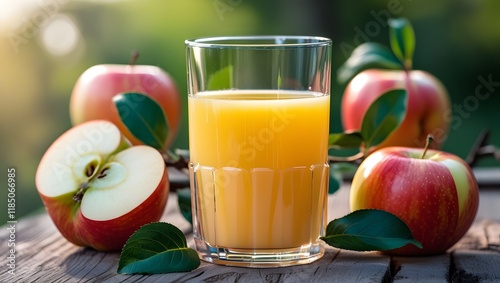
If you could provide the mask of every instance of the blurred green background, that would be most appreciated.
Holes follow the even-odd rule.
[[[17,170],[16,217],[20,217],[41,208],[42,204],[36,191],[34,178],[38,162],[47,148],[58,136],[71,127],[68,108],[71,91],[79,75],[92,65],[106,63],[127,64],[132,48],[141,52],[138,64],[156,65],[164,69],[174,78],[183,97],[183,118],[180,132],[173,147],[187,148],[187,133],[186,76],[184,39],[197,37],[227,35],[284,34],[318,35],[333,38],[333,61],[331,132],[341,132],[339,107],[344,87],[335,81],[335,73],[356,45],[368,41],[376,41],[388,46],[387,17],[406,17],[413,23],[417,39],[414,68],[428,71],[440,79],[448,89],[453,105],[470,110],[453,113],[454,123],[443,149],[465,158],[481,129],[491,129],[491,143],[500,144],[500,32],[500,1],[494,0],[423,0],[419,1],[403,0],[324,1],[298,0],[259,1],[241,0],[137,0],[81,1],[59,0],[0,0],[0,65],[1,167],[3,171],[0,178],[3,189],[0,206],[0,219],[6,222],[7,169],[13,167]],[[478,86],[483,95],[487,92],[492,94],[485,100],[474,99]],[[489,157],[480,162],[479,166],[494,166],[499,164]],[[492,82],[487,86],[481,83],[485,80]]]

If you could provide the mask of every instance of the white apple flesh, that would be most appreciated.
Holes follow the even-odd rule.
[[[97,120],[75,126],[60,137],[49,147],[42,159],[36,172],[36,187],[49,214],[56,226],[66,239],[77,245],[91,247],[97,250],[110,251],[120,250],[131,234],[145,224],[159,220],[164,210],[168,196],[168,178],[165,163],[160,153],[152,147],[140,145],[131,147],[114,124],[106,121]]]

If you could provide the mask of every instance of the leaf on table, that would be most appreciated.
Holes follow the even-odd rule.
[[[192,224],[192,220],[191,199],[191,192],[189,187],[187,188],[177,189],[178,203],[180,210],[181,214],[188,222]]]
[[[383,210],[366,209],[355,211],[341,218],[331,221],[328,225],[326,231],[326,235],[320,238],[331,246],[341,249],[360,251],[380,251],[394,249],[402,247],[408,244],[412,244],[422,249],[421,243],[414,239],[410,230],[406,224],[396,216]]]
[[[404,119],[406,114],[407,96],[407,91],[403,89],[394,89],[396,90],[391,90],[378,97],[369,107],[363,118],[361,129],[361,134],[363,138],[365,147],[367,149],[382,142],[396,129],[397,129]]]
[[[133,92],[129,92],[119,94],[113,97],[114,104],[118,111],[120,118],[129,131],[138,139],[145,144],[160,150],[164,147],[170,128],[164,112],[163,110],[157,102],[145,94]]]
[[[341,173],[335,170],[334,170],[333,166],[330,166],[330,178],[328,186],[328,194],[333,194],[339,190],[343,182],[343,177]]]
[[[141,226],[127,241],[122,250],[119,261],[117,272],[121,274],[156,274],[178,272],[187,272],[196,269],[200,264],[200,260],[196,252],[192,249],[187,247],[186,239],[183,233],[178,228],[171,224],[162,222],[157,222]]]

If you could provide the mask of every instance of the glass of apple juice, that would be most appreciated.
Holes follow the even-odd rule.
[[[252,267],[276,267],[309,263],[322,257],[324,248],[319,237],[325,234],[327,215],[327,197],[329,173],[328,155],[331,61],[331,40],[327,38],[304,36],[244,36],[234,37],[200,38],[186,41],[187,60],[190,173],[193,219],[193,229],[196,247],[201,259],[217,264]]]

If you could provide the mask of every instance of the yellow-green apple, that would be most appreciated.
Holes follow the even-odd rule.
[[[388,254],[403,255],[427,255],[443,253],[458,241],[467,231],[474,221],[477,212],[479,200],[477,182],[469,166],[460,158],[452,154],[436,150],[429,150],[425,153],[424,149],[401,147],[388,147],[376,151],[367,157],[360,165],[354,176],[350,193],[350,207],[351,211],[369,208],[385,210],[401,218],[409,227],[415,239],[422,243],[423,249],[408,245],[398,249],[387,251]]]
[[[407,71],[397,70],[369,69],[358,74],[348,84],[344,92],[341,104],[341,114],[343,126],[346,131],[360,130],[363,118],[370,105],[379,97],[387,91],[393,89],[407,89],[408,97],[406,115],[401,125],[394,131],[380,144],[370,151],[389,146],[424,147],[427,133],[432,133],[435,138],[435,147],[439,148],[446,138],[450,119],[447,115],[451,114],[449,97],[445,88],[440,81],[430,74],[424,71],[416,70]]]
[[[96,119],[104,119],[112,122],[118,126],[120,130],[130,142],[134,145],[142,144],[142,142],[132,135],[122,122],[111,98],[120,93],[135,91],[147,95],[158,103],[163,110],[169,125],[170,131],[166,138],[164,149],[168,149],[174,141],[178,131],[181,114],[180,96],[176,85],[173,79],[163,70],[157,66],[145,65],[134,65],[136,64],[124,65],[103,64],[90,67],[80,76],[75,85],[71,95],[70,106],[70,115],[73,125]]]
[[[113,123],[103,120],[95,120],[75,126],[59,137],[47,150],[40,162],[36,174],[36,187],[49,215],[58,229],[65,238],[76,245],[92,247],[97,250],[108,251],[119,251],[131,234],[143,225],[151,222],[158,221],[163,213],[168,198],[169,188],[167,170],[162,156],[158,150],[145,145],[131,146]]]

